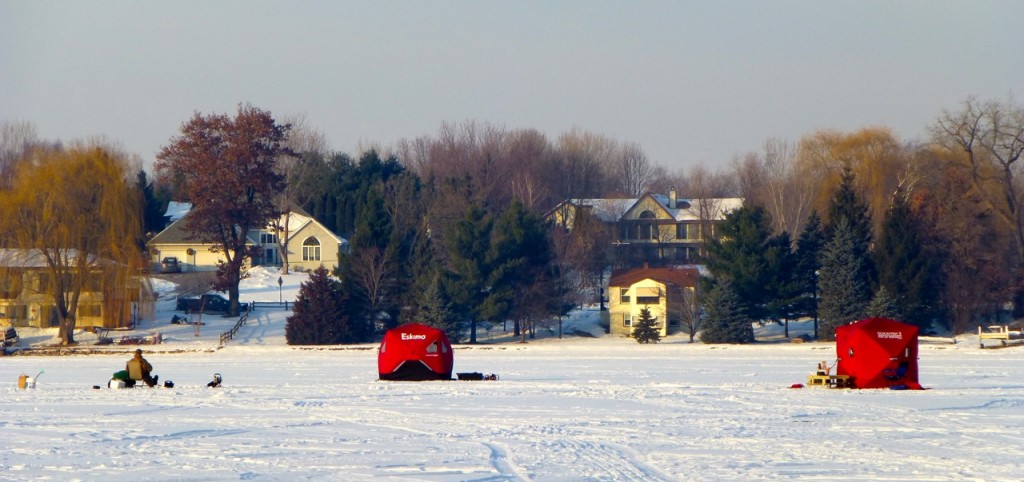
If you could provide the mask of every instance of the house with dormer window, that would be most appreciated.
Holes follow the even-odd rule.
[[[715,236],[715,227],[730,212],[742,206],[743,200],[739,198],[680,198],[674,190],[666,194],[648,193],[638,198],[624,199],[573,199],[562,202],[546,215],[549,220],[567,229],[573,229],[579,216],[588,215],[609,226],[612,236],[612,248],[619,264],[636,266],[644,262],[661,265],[682,265],[699,263],[704,254],[704,243]]]
[[[287,216],[282,216],[278,225],[288,229],[277,229],[272,226],[250,231],[245,235],[254,257],[249,262],[254,266],[281,266],[282,262],[278,241],[286,236],[284,246],[287,253],[290,270],[311,271],[322,265],[331,270],[338,265],[340,253],[348,249],[348,241],[335,234],[302,210],[294,210]],[[183,272],[198,271],[215,271],[220,261],[227,261],[222,253],[212,251],[214,245],[190,238],[184,226],[188,213],[172,222],[169,226],[152,238],[148,244],[151,260],[155,264],[168,257],[176,257]]]

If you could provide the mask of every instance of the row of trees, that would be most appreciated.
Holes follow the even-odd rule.
[[[896,192],[877,237],[873,235],[867,205],[854,190],[854,174],[847,169],[829,207],[827,224],[821,223],[816,212],[811,213],[802,233],[794,244],[787,232],[773,233],[771,217],[763,206],[751,204],[729,214],[720,229],[721,237],[708,243],[708,268],[713,276],[705,282],[711,293],[705,301],[710,313],[702,339],[742,342],[752,341],[751,321],[785,323],[788,338],[788,320],[811,317],[822,326],[815,325],[816,336],[831,340],[837,327],[864,317],[883,316],[900,319],[927,329],[942,316],[940,258],[923,250],[920,234],[925,227],[912,214],[906,196]]]
[[[582,217],[572,232],[546,229],[538,220],[545,211],[566,198],[630,196],[673,188],[691,198],[737,196],[747,199],[750,223],[766,234],[774,265],[801,274],[798,280],[776,281],[806,287],[775,290],[784,297],[747,290],[741,299],[751,298],[747,319],[782,320],[807,312],[808,259],[799,239],[791,240],[788,233],[807,233],[818,222],[825,242],[834,242],[842,224],[831,206],[841,188],[857,196],[866,214],[847,215],[855,253],[869,253],[864,279],[872,300],[881,288],[899,300],[908,291],[884,273],[893,260],[880,261],[885,243],[902,238],[884,235],[886,223],[908,222],[907,234],[932,263],[931,291],[939,301],[926,303],[920,315],[904,300],[905,316],[949,320],[956,330],[995,312],[1002,303],[1020,298],[1019,284],[1024,275],[1024,224],[1021,220],[1019,160],[1024,140],[1024,108],[1013,102],[984,102],[969,98],[960,109],[940,113],[926,143],[902,143],[883,127],[847,133],[819,130],[794,143],[770,139],[762,151],[735,158],[728,168],[714,171],[701,167],[674,174],[650,163],[638,146],[575,130],[551,141],[535,130],[510,130],[480,123],[444,124],[437,135],[398,142],[388,149],[370,149],[356,159],[328,150],[322,135],[301,120],[278,122],[267,112],[243,104],[234,116],[196,114],[160,153],[153,184],[143,175],[113,177],[145,201],[119,213],[137,213],[138,232],[159,230],[154,214],[169,199],[191,202],[202,213],[191,227],[196,239],[219,243],[227,259],[220,278],[229,295],[243,274],[235,268],[247,254],[237,238],[238,227],[264,226],[297,205],[352,242],[352,249],[335,272],[355,318],[367,333],[420,315],[427,305],[470,326],[479,320],[514,321],[524,333],[533,321],[563,313],[565,306],[581,301],[579,293],[599,286],[611,237],[600,223]],[[37,165],[27,146],[46,146],[22,125],[5,124],[0,169],[11,175],[23,159],[27,170]],[[830,301],[824,290],[832,271],[823,269],[824,255],[815,258],[823,321]],[[741,290],[762,280],[736,277],[729,283]],[[99,150],[129,167],[128,157],[100,145]],[[4,190],[13,192],[18,178],[12,175]],[[7,247],[30,246],[24,241],[6,241]],[[515,280],[519,272],[528,273],[529,283]],[[97,185],[82,177],[81,182],[97,192]],[[92,231],[112,223],[97,220]]]

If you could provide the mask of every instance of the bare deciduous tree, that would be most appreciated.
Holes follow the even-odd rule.
[[[616,173],[613,177],[618,187],[618,191],[630,197],[639,197],[647,191],[654,174],[654,168],[638,143],[627,142],[619,147],[616,154],[612,160],[611,172]]]
[[[379,325],[381,317],[390,294],[391,282],[394,272],[394,264],[389,258],[387,251],[374,247],[366,247],[352,254],[351,266],[354,277],[354,285],[365,302],[367,310],[375,324]],[[383,327],[375,326],[375,330]]]
[[[968,181],[972,187],[972,194],[978,195],[993,211],[1013,235],[1015,250],[1018,262],[1024,262],[1024,200],[1019,175],[1021,168],[1018,162],[1024,152],[1024,106],[1014,103],[1012,99],[1003,103],[991,102],[981,102],[972,97],[967,100],[959,111],[944,111],[931,129],[934,140],[946,149],[959,154],[960,166],[969,173]]]

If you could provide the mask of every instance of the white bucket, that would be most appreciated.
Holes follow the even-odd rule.
[[[34,378],[29,376],[22,375],[19,379],[19,388],[24,389],[33,389],[37,386]]]
[[[124,389],[125,387],[125,383],[123,380],[117,379],[111,379],[109,384],[110,388],[115,389]]]

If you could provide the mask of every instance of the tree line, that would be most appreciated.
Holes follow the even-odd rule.
[[[743,197],[746,206],[728,219],[723,238],[710,242],[708,264],[718,276],[705,288],[703,299],[732,299],[723,286],[738,294],[745,320],[780,322],[809,314],[812,303],[823,324],[821,336],[850,316],[851,306],[895,307],[897,315],[920,324],[937,322],[959,332],[996,315],[1007,302],[1023,309],[1024,227],[1018,163],[1024,144],[1024,107],[1013,101],[984,101],[969,97],[956,109],[939,112],[925,140],[904,142],[882,126],[847,132],[820,129],[795,142],[775,139],[717,169],[702,166],[672,172],[649,161],[640,146],[575,129],[552,139],[533,129],[512,129],[476,122],[442,125],[437,134],[367,149],[356,157],[329,149],[324,136],[300,116],[278,120],[253,106],[240,106],[236,117],[196,114],[161,152],[152,180],[143,172],[121,178],[143,201],[122,212],[137,213],[140,239],[160,229],[159,206],[171,199],[202,204],[197,195],[218,189],[190,187],[190,175],[230,182],[231,194],[217,202],[234,203],[256,192],[257,205],[231,211],[235,217],[207,230],[222,230],[248,212],[262,213],[253,222],[270,222],[264,214],[303,209],[352,244],[334,273],[346,312],[348,340],[364,340],[395,324],[432,317],[474,342],[479,322],[509,323],[524,337],[542,320],[556,319],[574,305],[593,300],[605,268],[616,262],[606,250],[612,235],[602,223],[581,216],[570,231],[545,224],[543,214],[564,199],[626,197],[674,189],[689,198]],[[11,173],[41,141],[25,124],[5,124],[0,171]],[[264,116],[277,137],[231,146],[227,120],[241,123],[254,112]],[[183,167],[190,149],[207,149],[230,161]],[[730,265],[756,264],[749,275],[729,274]],[[854,290],[856,303],[832,294],[841,288]],[[128,167],[131,158],[107,148]],[[255,145],[267,148],[261,154],[244,151]],[[252,182],[255,178],[273,188],[263,191]],[[758,251],[738,244],[762,242]],[[858,269],[849,275],[830,266]],[[226,288],[237,281],[226,271]]]

